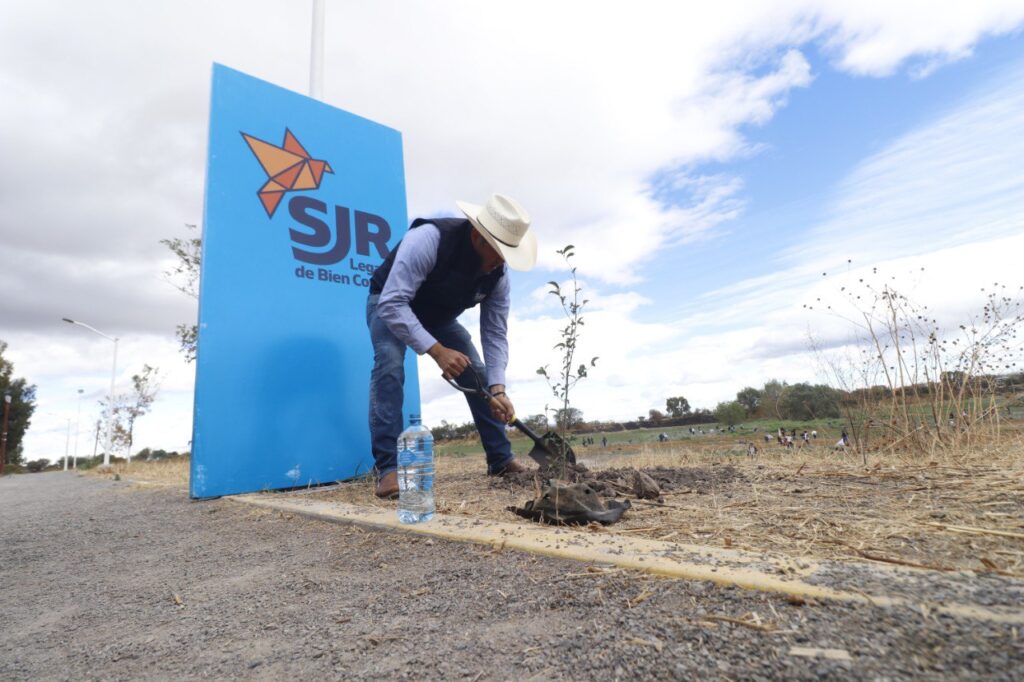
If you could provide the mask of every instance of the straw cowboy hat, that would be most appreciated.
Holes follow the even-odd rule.
[[[530,229],[531,220],[525,210],[513,199],[496,193],[490,197],[485,205],[481,206],[463,201],[456,201],[457,206],[489,244],[500,253],[511,269],[521,271],[529,271],[536,263],[537,245],[535,234]]]

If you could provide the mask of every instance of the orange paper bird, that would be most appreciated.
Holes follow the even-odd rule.
[[[241,132],[245,141],[270,179],[258,191],[258,197],[271,218],[286,191],[318,189],[324,172],[334,174],[329,164],[323,160],[312,159],[293,134],[286,127],[283,144],[279,147]]]

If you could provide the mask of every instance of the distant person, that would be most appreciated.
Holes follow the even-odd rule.
[[[758,451],[756,447],[752,441],[747,444],[747,453],[748,457],[756,457]]]
[[[841,439],[845,447],[849,447],[849,438],[847,432],[844,430],[842,430],[841,435]]]
[[[607,448],[608,441],[606,436],[602,436],[602,446],[603,448]]]
[[[811,433],[812,440],[813,439],[817,439],[818,435],[816,430],[812,430]]]

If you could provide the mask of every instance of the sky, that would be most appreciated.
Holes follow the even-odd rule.
[[[494,191],[513,196],[530,211],[540,244],[538,268],[513,275],[508,392],[520,413],[536,414],[555,401],[535,369],[560,361],[552,347],[562,322],[545,282],[567,278],[555,249],[572,242],[588,312],[579,355],[599,358],[595,371],[575,389],[574,402],[588,419],[634,418],[678,395],[706,408],[771,378],[817,381],[823,376],[808,339],[835,349],[850,339],[849,325],[840,316],[805,307],[868,274],[893,278],[953,326],[979,308],[988,283],[1023,284],[1019,263],[1024,237],[1024,2],[744,2],[688,3],[384,1],[361,3],[327,0],[324,101],[402,131],[409,216],[454,215],[456,198],[482,203]],[[187,224],[201,224],[211,63],[218,62],[299,92],[308,91],[311,2],[243,1],[58,2],[6,0],[0,7],[0,329],[17,373],[38,386],[38,408],[24,447],[28,459],[92,453],[99,398],[109,389],[112,343],[60,318],[77,318],[119,339],[117,386],[124,388],[145,363],[160,368],[163,386],[151,413],[137,422],[135,446],[183,450],[190,442],[194,366],[183,361],[173,333],[178,324],[195,320],[197,305],[166,280],[174,261],[160,239],[188,236]],[[425,424],[469,421],[469,412],[429,359],[419,360]],[[462,320],[476,333],[472,310]]]

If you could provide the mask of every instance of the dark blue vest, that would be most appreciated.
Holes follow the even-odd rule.
[[[469,220],[453,218],[439,219],[415,219],[409,229],[413,229],[428,223],[436,226],[440,233],[436,264],[421,285],[411,303],[411,308],[421,323],[427,327],[453,321],[465,310],[477,305],[489,295],[504,274],[505,265],[498,267],[493,273],[480,274],[481,259],[473,247],[469,232],[474,229]],[[395,258],[401,246],[401,241],[375,271],[371,279],[370,294],[379,294],[383,290]]]

